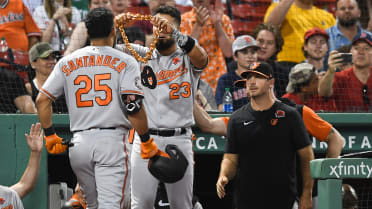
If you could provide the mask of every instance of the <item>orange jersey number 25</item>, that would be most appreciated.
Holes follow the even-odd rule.
[[[100,84],[101,80],[110,80],[111,78],[111,74],[96,74],[94,77],[94,91],[104,91],[106,96],[102,98],[103,97],[95,97],[95,102],[100,106],[105,106],[109,104],[112,100],[112,90],[109,86],[105,84]],[[87,93],[92,90],[92,80],[89,76],[85,75],[79,75],[74,81],[74,85],[79,85],[84,82],[85,86],[85,87],[80,88],[75,92],[77,107],[89,107],[93,106],[93,101],[91,100],[82,100],[82,95]]]

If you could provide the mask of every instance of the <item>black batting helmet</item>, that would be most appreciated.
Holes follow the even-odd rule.
[[[161,156],[156,156],[150,159],[148,164],[148,168],[151,174],[160,181],[166,183],[174,183],[182,179],[188,166],[188,162],[186,158],[176,145],[172,144],[168,144],[165,149],[165,152],[171,157],[169,158]]]

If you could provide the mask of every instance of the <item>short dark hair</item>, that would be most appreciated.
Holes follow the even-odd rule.
[[[272,25],[267,23],[261,23],[255,27],[253,33],[252,31],[252,35],[256,40],[258,33],[262,30],[266,30],[272,32],[274,35],[275,40],[276,52],[268,59],[275,60],[278,53],[282,50],[282,47],[284,43],[284,41],[279,30],[279,29]]]
[[[178,25],[179,26],[181,22],[181,14],[179,10],[175,7],[169,6],[160,6],[155,12],[155,14],[166,14],[172,17],[176,20],[176,22]]]
[[[100,38],[104,38],[108,37],[111,32],[112,31],[114,22],[113,21],[114,16],[111,10],[108,9],[103,7],[99,7],[92,10],[88,13],[85,20],[84,21],[88,31],[89,38],[91,39]]]

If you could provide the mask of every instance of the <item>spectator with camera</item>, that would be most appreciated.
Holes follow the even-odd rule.
[[[362,33],[361,35],[353,40],[351,50],[353,65],[351,68],[340,72],[336,72],[336,69],[343,65],[343,60],[349,59],[348,56],[344,56],[336,51],[331,51],[328,61],[329,68],[324,77],[320,80],[319,93],[322,96],[329,97],[334,96],[337,110],[344,112],[368,112],[372,111],[372,77],[371,73],[372,65],[371,67],[372,47],[372,36],[367,33]]]
[[[360,27],[359,20],[361,15],[361,11],[358,5],[357,0],[336,0],[336,12],[337,24],[327,29],[326,31],[329,36],[329,52],[337,49],[341,47],[341,46],[350,45],[353,39],[360,36],[362,32],[363,33],[369,33],[369,32]]]

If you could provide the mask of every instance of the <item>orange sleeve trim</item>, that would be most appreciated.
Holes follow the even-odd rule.
[[[229,121],[229,117],[221,117],[221,121],[222,119],[223,121],[224,122],[226,127],[227,127]]]
[[[318,116],[312,109],[304,105],[303,108],[303,120],[306,128],[309,133],[310,134],[316,138],[317,140],[322,141],[326,140],[332,128],[332,125]]]
[[[42,88],[41,87],[40,92],[42,92],[43,93],[54,101],[56,100],[56,97],[55,97],[50,93],[44,89]]]
[[[143,92],[132,90],[126,90],[122,91],[122,94],[128,94],[128,93],[132,94],[136,94],[143,95]]]

